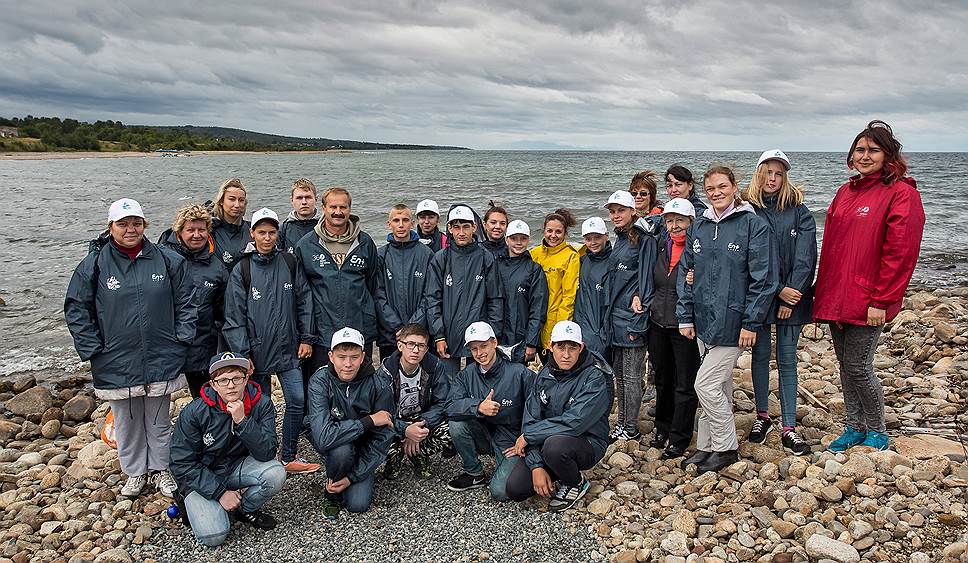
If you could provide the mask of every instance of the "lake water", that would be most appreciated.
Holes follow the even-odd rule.
[[[248,187],[249,212],[267,205],[283,216],[289,211],[289,187],[296,177],[309,177],[320,187],[339,184],[348,187],[354,196],[353,212],[360,216],[364,227],[378,242],[385,238],[386,209],[399,201],[414,205],[426,196],[436,199],[443,210],[452,202],[467,202],[482,212],[491,198],[508,209],[513,218],[525,219],[537,234],[544,214],[560,205],[572,209],[580,221],[592,215],[607,216],[601,205],[611,191],[626,188],[634,172],[649,168],[661,173],[674,162],[686,165],[698,176],[712,160],[731,163],[748,176],[754,168],[759,152],[614,152],[391,151],[326,154],[260,154],[195,156],[184,158],[104,158],[20,161],[0,160],[0,269],[0,296],[7,304],[0,307],[0,375],[23,370],[78,365],[62,315],[64,293],[73,269],[86,253],[86,243],[105,227],[107,206],[120,197],[133,197],[142,204],[151,224],[147,234],[152,241],[170,224],[175,209],[185,201],[212,199],[222,179],[238,175]],[[968,206],[968,188],[959,182],[968,177],[968,153],[915,153],[910,155],[911,175],[917,179],[928,218],[916,280],[933,285],[954,285],[968,280],[968,232],[961,217]],[[805,187],[806,201],[822,230],[826,207],[847,176],[843,153],[788,153],[793,163],[790,180]],[[659,196],[665,199],[662,181]]]

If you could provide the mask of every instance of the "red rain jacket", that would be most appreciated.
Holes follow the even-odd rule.
[[[900,310],[904,294],[917,263],[925,220],[921,198],[913,178],[904,178],[890,185],[882,183],[880,174],[852,178],[839,189],[827,212],[815,291],[814,320],[866,326],[868,306],[886,310],[886,321],[892,320]]]

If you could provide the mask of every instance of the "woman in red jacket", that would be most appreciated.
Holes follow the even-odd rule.
[[[873,370],[872,360],[883,325],[897,315],[918,258],[925,219],[922,203],[913,178],[906,177],[907,163],[889,125],[875,119],[855,138],[847,158],[848,167],[859,172],[839,189],[827,212],[815,292],[814,317],[816,321],[829,323],[835,351],[839,362],[844,399],[847,411],[845,432],[828,446],[831,451],[842,451],[860,444],[882,450],[890,445],[885,429],[883,388]]]

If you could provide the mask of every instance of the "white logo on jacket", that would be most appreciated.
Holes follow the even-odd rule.
[[[166,278],[164,274],[157,274],[153,273],[151,276],[152,281],[162,281]]]
[[[204,287],[212,288],[216,286],[215,285],[213,282],[206,280],[205,279],[203,283]]]
[[[224,251],[222,257],[223,262],[227,264],[231,264],[234,260],[233,256],[227,251]]]
[[[350,260],[350,265],[359,268],[364,268],[366,264],[366,259],[358,255],[353,255]]]
[[[501,406],[506,407],[514,406],[513,405],[513,400],[509,399],[502,399],[501,402]]]
[[[702,249],[700,241],[698,238],[694,240],[693,247],[693,252],[696,254],[700,254]]]
[[[387,268],[386,271],[386,275],[388,280],[392,280],[393,278],[392,272],[391,272],[389,268]]]
[[[342,420],[343,416],[342,412],[339,408],[334,406],[331,410],[330,412],[332,417],[336,420]]]
[[[292,290],[293,286],[294,285],[290,282],[286,282],[283,287],[284,289],[284,291],[291,290]]]
[[[604,286],[600,283],[596,283],[595,286],[595,290],[599,292],[603,291],[604,290]]]
[[[445,279],[445,285],[448,286],[452,286],[453,284],[453,279],[451,275],[449,274],[448,273]]]
[[[424,273],[420,271],[414,271],[413,277],[420,278],[424,277]]]
[[[326,267],[329,263],[325,255],[321,253],[319,254],[313,255],[312,260],[314,262],[318,262],[320,268]]]
[[[251,287],[251,292],[253,300],[258,300],[262,297],[260,292],[254,287]]]
[[[111,276],[106,280],[105,284],[108,289],[114,291],[120,289],[121,285],[115,276]]]
[[[732,242],[727,244],[727,250],[734,252],[739,252],[740,250],[740,245]]]
[[[547,405],[548,403],[548,398],[546,393],[544,389],[542,389],[539,394],[539,398],[542,404]]]
[[[861,206],[859,207],[858,207],[856,212],[857,216],[863,217],[868,215],[870,211],[870,207],[868,206]]]
[[[796,237],[798,236],[798,233],[796,229],[791,229],[790,234],[790,236],[795,238]]]
[[[522,293],[527,293],[527,288],[523,286],[518,286],[517,288],[517,292]]]
[[[210,446],[215,443],[215,438],[211,432],[209,432],[204,435],[202,439],[205,446]]]
[[[478,274],[475,276],[475,280],[478,281],[482,281],[484,280],[484,276],[480,274]]]
[[[622,271],[628,271],[628,266],[621,262],[617,264],[616,269]]]

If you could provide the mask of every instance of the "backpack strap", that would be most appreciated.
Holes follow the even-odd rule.
[[[247,291],[251,290],[251,254],[246,254],[239,258],[238,265],[241,269],[241,275],[243,282],[243,284]]]
[[[287,264],[290,274],[292,283],[295,284],[296,279],[296,275],[297,263],[295,256],[287,252],[281,252],[282,256]]]

